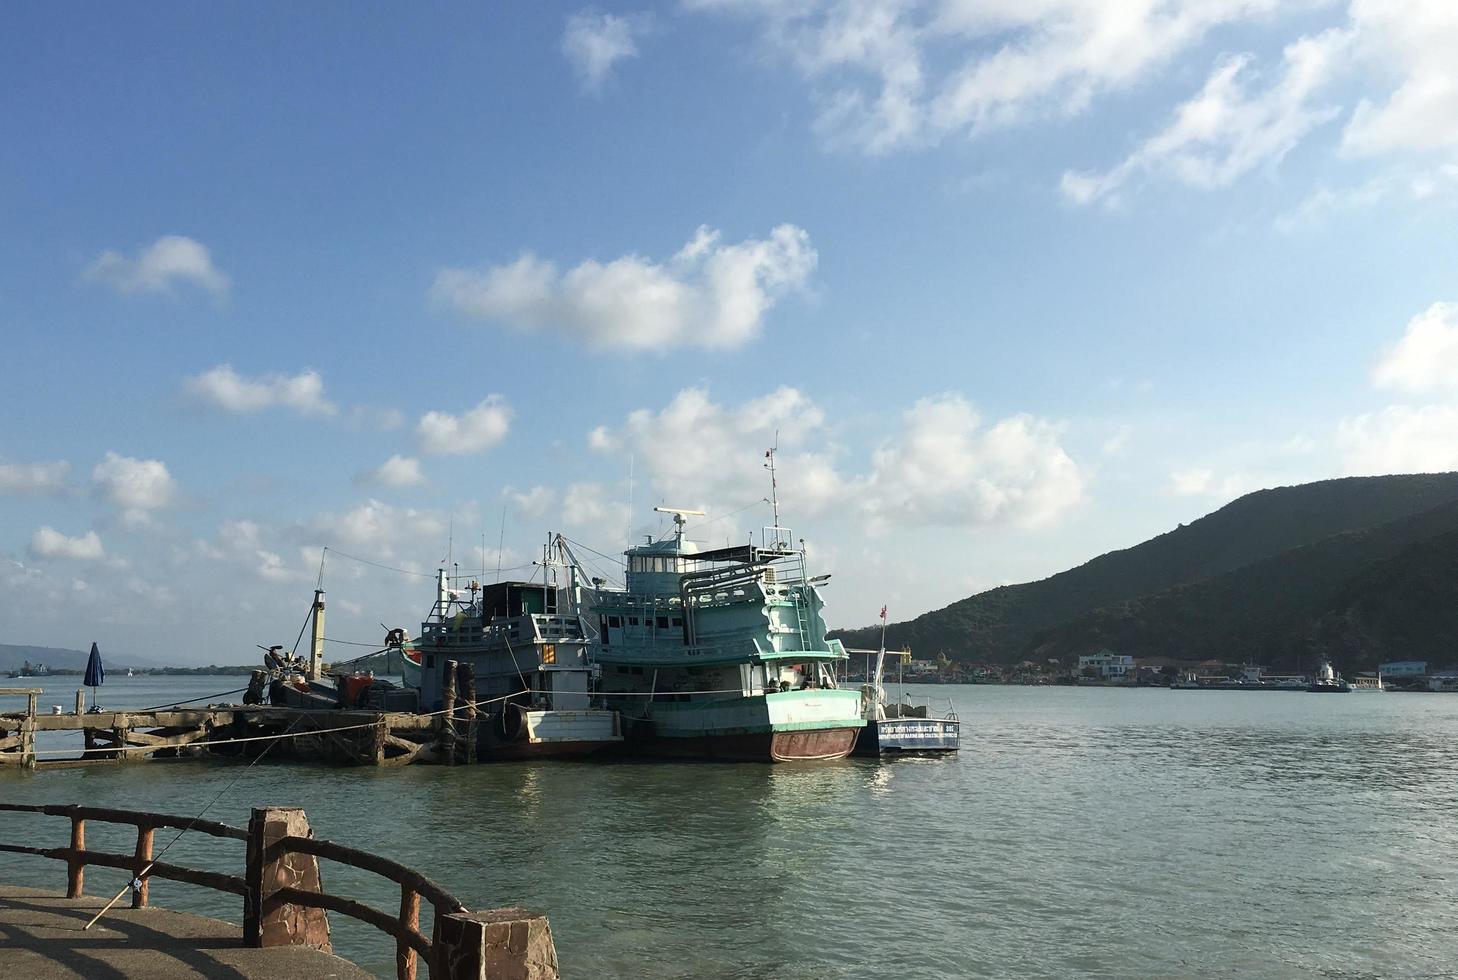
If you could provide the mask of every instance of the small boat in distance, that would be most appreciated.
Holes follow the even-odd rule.
[[[1323,661],[1318,669],[1315,679],[1308,687],[1307,691],[1313,693],[1347,693],[1351,691],[1350,685],[1337,674],[1329,661]]]

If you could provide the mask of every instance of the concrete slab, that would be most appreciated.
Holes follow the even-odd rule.
[[[244,948],[240,925],[156,908],[136,910],[115,906],[91,931],[81,929],[106,900],[88,897],[71,900],[50,892],[0,884],[0,977],[33,980],[183,980],[188,977],[215,980],[291,980],[295,978],[337,978],[341,980],[369,980],[372,975],[341,958],[303,947]]]

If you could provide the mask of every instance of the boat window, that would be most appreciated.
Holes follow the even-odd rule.
[[[611,628],[621,628],[622,624],[621,616],[608,616],[608,626]]]
[[[605,615],[600,615],[600,633],[601,641],[604,646],[609,645],[610,639],[608,629],[608,617]]]
[[[658,616],[656,619],[656,626],[660,629],[668,629],[669,627],[668,617],[664,616]]]
[[[433,669],[435,666],[435,657],[432,655],[427,655],[425,659],[425,664],[426,668]]]
[[[631,673],[635,675],[643,676],[644,671],[643,667],[639,666],[635,666],[631,668]]]
[[[673,627],[681,627],[683,623],[682,617],[673,617],[672,622]]]
[[[628,618],[628,624],[631,626],[636,626],[640,625],[639,618],[640,617],[632,616]]]

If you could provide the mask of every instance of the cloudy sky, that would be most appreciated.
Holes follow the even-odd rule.
[[[254,645],[293,642],[326,548],[331,637],[364,642],[427,611],[437,563],[524,575],[552,529],[607,555],[660,526],[656,503],[708,510],[690,536],[722,545],[770,523],[763,453],[778,437],[783,522],[808,541],[836,625],[868,624],[884,602],[899,620],[996,584],[1040,577],[1174,527],[1253,489],[1338,475],[1458,469],[1458,7],[1449,0],[690,0],[665,5],[443,4],[8,5],[0,17],[0,482],[0,618],[5,642],[105,648],[191,662],[249,662]]]

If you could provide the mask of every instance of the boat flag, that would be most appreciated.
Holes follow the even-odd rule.
[[[887,606],[883,605],[883,606],[880,612],[880,619],[885,620],[887,616]]]

